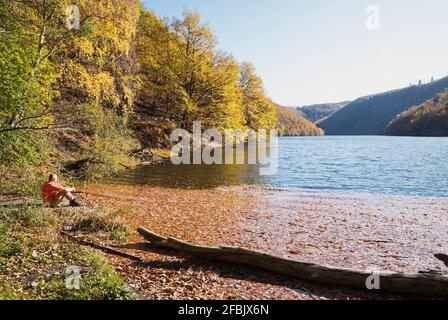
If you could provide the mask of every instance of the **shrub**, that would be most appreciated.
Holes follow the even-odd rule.
[[[86,254],[85,261],[88,265],[81,273],[80,286],[79,290],[75,289],[68,289],[66,286],[66,279],[64,275],[54,277],[42,284],[39,290],[41,295],[46,299],[79,300],[132,300],[138,298],[132,290],[113,269],[109,263],[104,258]]]
[[[99,232],[105,232],[109,234],[109,239],[123,242],[127,240],[129,235],[128,227],[126,223],[123,219],[119,217],[120,211],[115,212],[108,212],[94,213],[78,222],[73,226],[72,230],[90,233]]]
[[[44,227],[52,225],[54,222],[54,218],[48,210],[39,205],[16,205],[18,206],[9,209],[5,209],[0,212],[0,219],[5,223],[12,225],[20,225],[26,227]]]

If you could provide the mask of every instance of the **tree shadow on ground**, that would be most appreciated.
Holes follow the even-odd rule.
[[[0,202],[0,208],[9,209],[18,209],[27,207],[38,208],[43,208],[43,205],[41,201],[16,201],[12,202]]]

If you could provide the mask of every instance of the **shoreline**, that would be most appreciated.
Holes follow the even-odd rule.
[[[442,265],[432,255],[436,253],[448,252],[448,248],[442,241],[448,225],[448,202],[431,206],[438,211],[425,217],[432,221],[439,218],[443,220],[434,234],[425,240],[424,214],[417,202],[409,205],[417,208],[420,224],[412,224],[400,214],[394,218],[387,214],[389,229],[384,229],[382,234],[371,232],[378,229],[365,223],[374,217],[384,218],[382,211],[366,212],[375,207],[375,202],[366,202],[361,198],[329,197],[313,192],[301,193],[262,189],[255,187],[228,187],[203,190],[168,189],[159,187],[93,184],[85,187],[88,200],[118,209],[126,206],[128,213],[123,217],[129,221],[132,231],[129,243],[142,244],[142,239],[135,233],[136,227],[143,226],[163,235],[208,245],[234,245],[268,252],[306,262],[360,269],[374,267],[390,271],[406,271],[443,270]],[[157,268],[130,267],[128,261],[110,257],[121,276],[147,298],[175,299],[179,298],[192,299],[196,296],[205,299],[230,299],[234,291],[244,299],[310,299],[310,294],[290,289],[300,284],[300,281],[263,273],[254,278],[261,277],[264,281],[250,280],[252,271],[247,270],[243,276],[238,268],[213,264],[204,266],[200,261],[188,260],[152,252],[145,252],[143,257]],[[378,298],[377,294],[343,289],[334,289],[302,283],[306,290],[314,292],[311,297],[323,299],[363,299]],[[424,228],[413,236],[418,242],[413,242],[411,234],[405,232],[408,240],[397,238],[397,227],[406,228]],[[193,284],[203,275],[207,281],[188,291],[179,281],[188,276]],[[378,203],[394,208],[393,198],[386,202],[381,198]],[[168,278],[178,283],[166,291]],[[100,188],[106,191],[101,195],[91,191]],[[230,274],[240,273],[229,277],[222,276],[222,270]],[[151,279],[152,286],[141,282],[146,278]],[[430,243],[442,246],[424,249]],[[397,254],[396,250],[406,252],[406,256]],[[280,279],[275,281],[267,281],[265,277]],[[177,270],[171,270],[173,264],[178,266]],[[384,228],[384,223],[379,225],[379,230]],[[203,284],[207,289],[201,292]],[[132,254],[138,251],[128,250]],[[431,254],[434,249],[441,249]]]

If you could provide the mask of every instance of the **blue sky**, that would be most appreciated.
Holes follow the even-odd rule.
[[[233,54],[238,61],[248,61],[253,63],[264,80],[267,93],[275,102],[290,106],[349,100],[366,95],[407,86],[420,80],[427,82],[433,77],[438,78],[448,75],[448,1],[443,0],[235,0],[144,0],[145,7],[161,17],[181,16],[185,9],[198,11],[219,39],[219,48]],[[379,8],[379,29],[369,30],[366,26],[366,21],[371,15],[365,11],[370,4]]]

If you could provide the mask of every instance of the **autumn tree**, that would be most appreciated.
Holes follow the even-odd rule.
[[[173,126],[191,130],[193,121],[200,120],[205,127],[222,129],[229,128],[244,128],[244,121],[242,111],[242,97],[238,82],[239,74],[238,65],[232,57],[221,52],[216,49],[216,39],[207,25],[201,23],[200,16],[196,13],[186,13],[182,19],[174,18],[166,24],[161,21],[151,13],[147,12],[142,15],[139,29],[138,52],[141,68],[142,87],[138,107],[140,122],[149,116],[161,118]],[[139,130],[144,130],[143,126],[139,126]],[[146,134],[151,135],[151,131]]]
[[[2,69],[4,73],[10,72],[10,77],[3,73],[2,80],[2,117],[0,125],[0,132],[9,132],[22,130],[43,129],[48,128],[53,124],[49,116],[52,112],[52,98],[54,91],[50,86],[50,78],[55,78],[56,71],[49,59],[56,51],[59,42],[66,38],[69,34],[63,23],[64,2],[58,0],[14,1],[0,0],[0,17],[1,21],[0,32],[2,46],[0,54],[2,55]]]
[[[61,0],[35,0],[12,1],[0,0],[0,18],[2,22],[0,32],[2,43],[9,43],[1,49],[2,64],[18,69],[23,73],[12,72],[16,78],[4,77],[2,81],[9,81],[2,86],[3,91],[15,92],[15,101],[2,102],[0,132],[47,130],[58,129],[77,131],[84,136],[93,153],[104,153],[115,149],[96,151],[106,137],[115,131],[108,139],[116,144],[118,136],[124,134],[127,116],[131,113],[137,84],[137,68],[133,43],[142,4],[137,0],[118,1],[109,0],[93,1],[78,1],[79,17],[79,28],[68,28],[67,22],[71,14],[69,1]],[[14,139],[2,138],[15,145]],[[15,50],[15,55],[11,55],[8,51]],[[61,137],[65,134],[59,134],[55,137]]]
[[[250,128],[255,129],[268,129],[275,128],[277,116],[275,106],[269,98],[267,98],[264,89],[263,82],[260,77],[256,74],[254,66],[249,63],[243,63],[240,68],[240,83],[243,93],[243,107],[244,109],[245,121]]]

